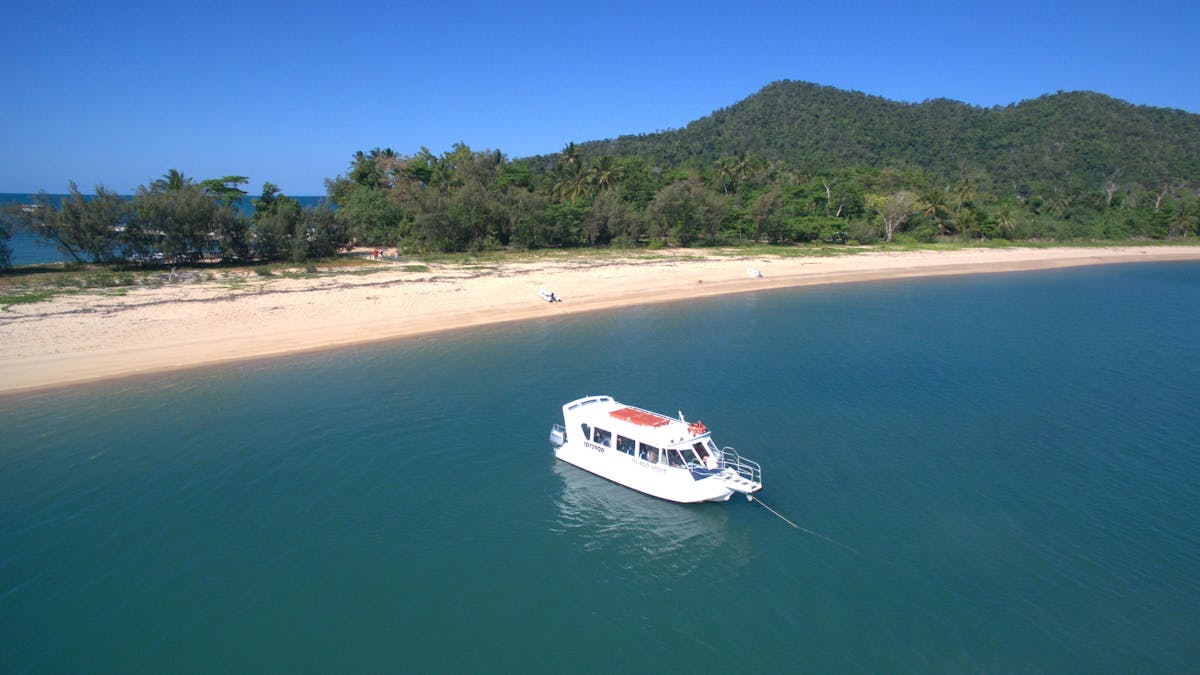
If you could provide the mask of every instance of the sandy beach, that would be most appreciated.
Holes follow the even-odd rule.
[[[538,258],[535,262],[421,263],[366,260],[363,267],[267,277],[248,272],[182,273],[159,284],[63,295],[44,302],[12,305],[0,313],[0,394],[12,394],[91,381],[391,339],[488,324],[767,289],[930,276],[1009,272],[1100,264],[1161,261],[1200,260],[1200,247],[1130,247],[1112,248],[1022,248],[897,252],[868,251],[825,257],[740,256],[701,250],[682,250],[588,258],[581,255]],[[554,291],[564,301],[547,304],[536,293],[542,288]],[[761,271],[762,277],[751,277],[749,269]]]

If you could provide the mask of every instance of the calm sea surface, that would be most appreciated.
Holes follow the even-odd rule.
[[[565,318],[0,400],[0,672],[708,671],[713,672],[1198,672],[1200,658],[1200,264],[1158,264],[856,285],[747,295]],[[703,420],[722,442],[763,463],[765,502],[809,531],[794,530],[756,503],[681,506],[642,496],[553,460],[545,435],[565,401],[589,393]]]

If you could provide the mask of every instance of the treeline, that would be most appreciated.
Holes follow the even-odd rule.
[[[459,251],[511,247],[710,245],[747,242],[792,243],[870,243],[902,237],[930,243],[940,238],[1038,240],[1168,238],[1192,236],[1200,219],[1200,115],[1136,106],[1092,93],[1057,94],[1011,106],[985,109],[945,100],[907,104],[805,83],[778,82],[751,97],[677,131],[565,147],[556,155],[510,160],[497,150],[477,151],[461,144],[438,156],[424,148],[408,157],[387,149],[355,153],[347,172],[327,182],[328,194],[352,239],[415,251]]]
[[[804,83],[782,82],[680,130],[566,147],[554,155],[511,160],[498,150],[477,151],[460,144],[438,156],[424,148],[410,156],[386,148],[354,153],[346,173],[326,181],[329,205],[303,209],[268,182],[247,216],[235,209],[245,178],[233,176],[193,183],[173,171],[124,200],[100,188],[86,199],[71,185],[71,195],[56,206],[43,196],[34,208],[7,214],[5,224],[33,229],[77,261],[309,260],[349,245],[393,246],[412,252],[591,246],[719,245],[751,242],[865,244],[902,238],[928,242],[944,239],[1074,240],[1189,237],[1196,232],[1200,214],[1200,116],[1178,111],[1133,106],[1095,93],[1058,94],[1003,108],[982,109],[943,99],[911,105]]]
[[[751,242],[863,244],[903,237],[930,243],[940,238],[1034,240],[1168,238],[1189,236],[1196,231],[1200,202],[1193,182],[1180,178],[1155,188],[1109,183],[1089,191],[1060,189],[1036,193],[997,189],[984,173],[966,168],[953,177],[905,163],[880,167],[855,165],[810,172],[748,152],[705,163],[690,161],[677,165],[655,162],[642,155],[585,154],[573,143],[555,157],[509,161],[498,151],[477,152],[462,144],[438,157],[424,149],[413,157],[378,149],[356,154],[346,175],[327,181],[329,195],[353,237],[415,251],[457,251],[515,247],[710,245]]]
[[[248,182],[244,176],[229,176],[196,182],[173,169],[159,179],[137,189],[132,197],[125,197],[98,185],[93,195],[84,195],[72,181],[67,196],[57,200],[44,193],[35,196],[33,203],[8,206],[0,220],[6,233],[19,229],[36,234],[74,262],[104,264],[192,264],[215,261],[289,260],[296,261],[329,257],[350,241],[329,205],[301,208],[296,200],[280,193],[276,186],[265,182],[260,196],[251,200],[253,209],[248,214],[236,206],[247,195],[239,186]]]

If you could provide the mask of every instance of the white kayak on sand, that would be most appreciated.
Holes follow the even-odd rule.
[[[547,302],[560,302],[562,301],[561,297],[558,297],[554,292],[544,289],[538,291],[539,297]]]

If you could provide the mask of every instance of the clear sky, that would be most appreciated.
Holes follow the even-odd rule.
[[[1061,90],[1092,90],[1138,104],[1200,111],[1200,3],[1179,1],[1008,2],[768,1],[448,2],[65,2],[16,2],[4,9],[0,56],[0,192],[65,191],[68,179],[90,192],[98,183],[125,194],[175,168],[196,179],[245,174],[253,194],[268,180],[292,196],[324,194],[323,180],[345,172],[354,151],[386,146],[408,155],[425,146],[439,155],[460,140],[476,150],[499,149],[511,158],[559,151],[565,144],[679,127],[748,96],[774,80],[802,80],[910,102],[943,97],[983,106],[1012,103]]]

